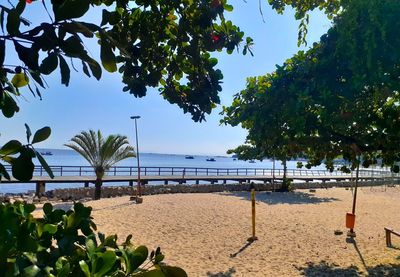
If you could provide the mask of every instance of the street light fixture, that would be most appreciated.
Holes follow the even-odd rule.
[[[141,183],[140,166],[140,162],[139,149],[138,134],[137,123],[137,119],[139,119],[142,117],[138,116],[131,116],[130,118],[134,120],[135,121],[135,125],[136,143],[137,163],[137,183],[138,191],[138,195],[140,198],[142,194],[141,189]]]

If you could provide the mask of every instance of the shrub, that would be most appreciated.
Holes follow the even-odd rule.
[[[134,247],[131,242],[131,235],[126,238],[125,242],[120,245],[117,241],[117,235],[106,236],[100,232],[96,232],[96,226],[91,217],[91,207],[86,207],[81,203],[75,203],[73,209],[67,211],[56,209],[49,203],[44,204],[43,208],[44,214],[43,218],[34,218],[32,214],[36,205],[17,202],[13,204],[0,204],[0,276],[55,276],[59,277],[70,276],[98,277],[107,276],[113,276],[117,277],[130,276],[160,277],[164,276],[179,277],[188,275],[181,268],[169,266],[163,263],[164,256],[158,248],[149,254],[147,247],[143,246]]]

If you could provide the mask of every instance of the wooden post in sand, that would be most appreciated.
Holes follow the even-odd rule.
[[[251,183],[250,187],[251,191],[250,194],[252,209],[252,237],[251,237],[247,240],[250,242],[252,242],[258,239],[255,234],[255,192],[254,183]]]

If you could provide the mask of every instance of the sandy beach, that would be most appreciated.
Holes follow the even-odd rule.
[[[352,191],[343,188],[320,189],[313,193],[306,190],[299,190],[293,193],[273,193],[259,192],[256,196],[257,229],[256,233],[258,240],[251,244],[246,241],[251,235],[251,206],[248,192],[204,194],[177,194],[145,196],[143,204],[133,204],[128,197],[112,198],[89,202],[85,204],[92,206],[94,219],[100,231],[107,234],[117,233],[122,241],[130,233],[138,245],[144,244],[150,248],[160,246],[166,257],[166,262],[184,268],[190,276],[391,276],[400,276],[400,262],[397,258],[400,254],[400,238],[393,238],[394,248],[386,247],[383,227],[388,226],[400,230],[400,188],[366,187],[359,190],[356,215],[357,215],[355,230],[357,235],[354,241],[346,240],[345,213],[351,211],[352,199]],[[337,235],[334,231],[343,231],[342,235]]]

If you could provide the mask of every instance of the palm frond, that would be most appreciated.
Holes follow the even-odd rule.
[[[136,157],[134,147],[130,146],[126,136],[118,135],[109,135],[108,137],[104,138],[100,131],[89,130],[89,132],[83,131],[71,139],[71,142],[64,145],[74,150],[84,157],[89,162],[96,172],[100,169],[106,170],[118,162],[127,158]]]

